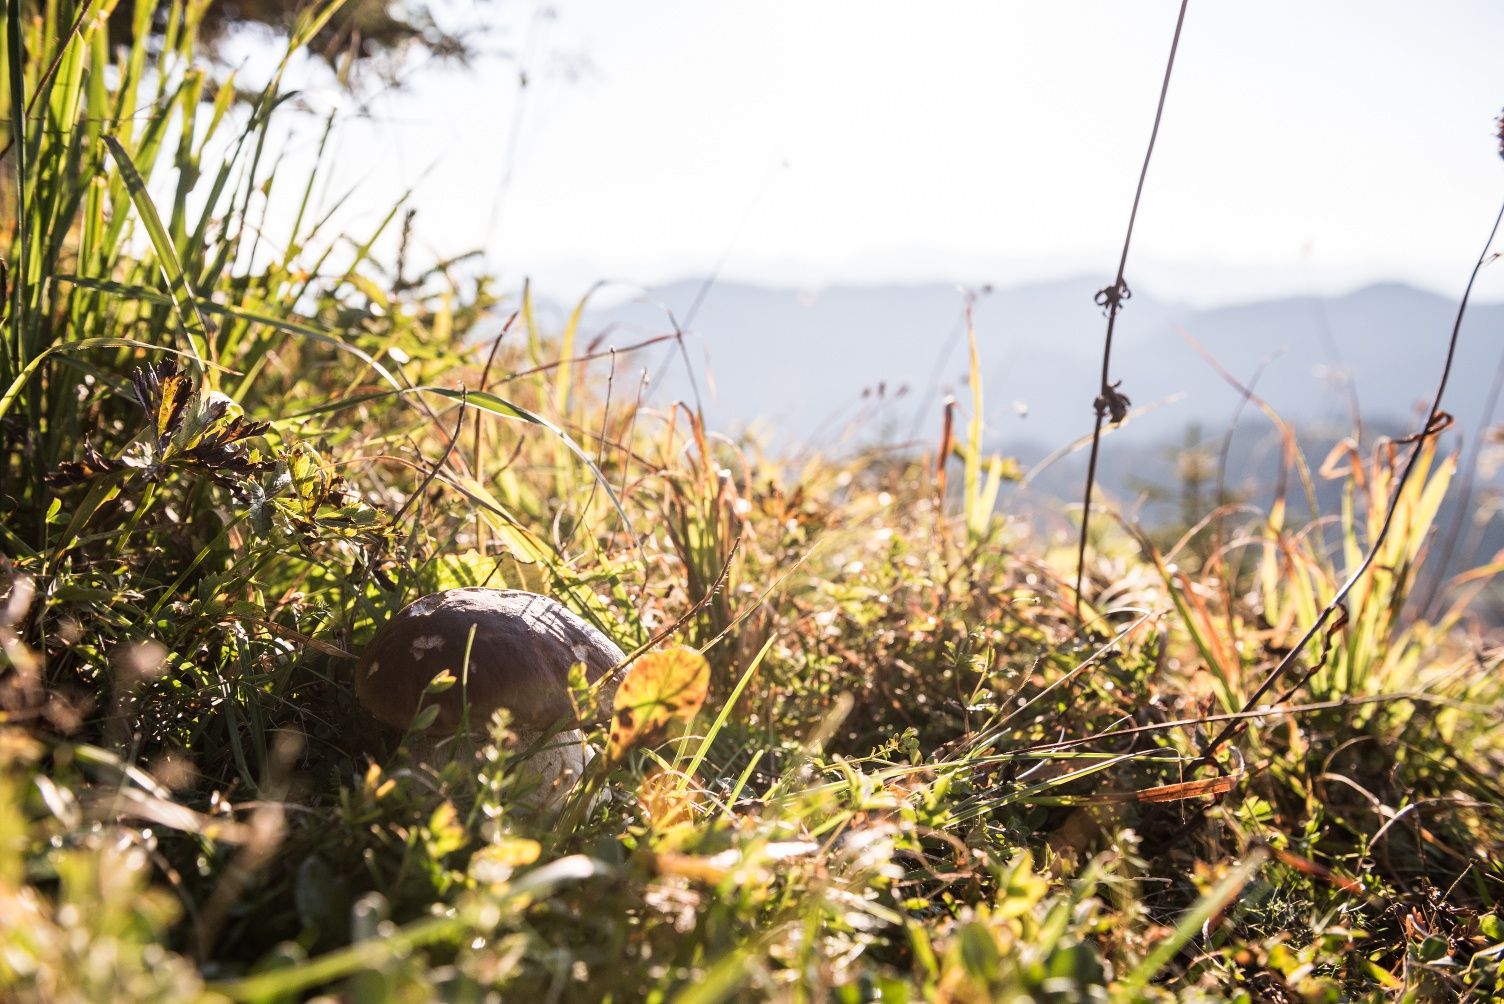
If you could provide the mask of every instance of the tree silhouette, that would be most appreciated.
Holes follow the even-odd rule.
[[[378,64],[415,47],[441,58],[464,61],[474,54],[468,37],[445,30],[433,16],[431,3],[402,4],[389,0],[348,0],[309,47],[332,64],[347,57]],[[216,0],[207,5],[200,27],[200,36],[212,49],[238,30],[251,26],[282,33],[292,27],[300,11],[307,7],[307,0]],[[110,40],[117,44],[129,44],[132,28],[132,3],[121,3],[110,16]],[[159,34],[165,30],[170,2],[160,0],[152,22],[152,32]]]

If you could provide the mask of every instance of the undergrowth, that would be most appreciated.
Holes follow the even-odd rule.
[[[1289,483],[1342,479],[1341,512],[1292,526],[1282,495],[1263,511],[1227,506],[1168,547],[1123,522],[1096,520],[1078,620],[1074,541],[1040,537],[995,504],[1010,464],[983,451],[981,423],[946,420],[934,454],[782,462],[707,429],[693,408],[653,409],[622,389],[637,357],[591,340],[576,311],[558,331],[539,324],[529,296],[513,301],[441,264],[416,276],[372,254],[401,205],[371,234],[331,234],[314,180],[281,175],[269,123],[286,111],[281,70],[257,93],[199,69],[194,37],[205,3],[173,3],[165,35],[144,31],[155,3],[135,3],[136,45],[111,51],[105,20],[114,3],[7,5],[6,320],[0,390],[0,995],[19,1000],[658,1000],[1486,999],[1499,991],[1504,948],[1499,649],[1467,605],[1497,569],[1463,575],[1434,620],[1406,611],[1455,462],[1428,439],[1335,454],[1314,473],[1286,435]],[[622,755],[556,819],[530,813],[503,742],[442,763],[370,722],[353,700],[353,657],[389,614],[425,591],[479,583],[552,593],[632,650],[654,640],[700,648],[711,666],[709,699],[675,734]],[[1239,711],[1372,545],[1408,449],[1423,451],[1370,571],[1299,671],[1250,712]],[[333,7],[316,5],[295,28],[288,57],[317,34]],[[292,233],[272,233],[271,203],[297,205]]]

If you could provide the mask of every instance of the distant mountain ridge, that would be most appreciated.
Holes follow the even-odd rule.
[[[1289,421],[1304,428],[1349,424],[1354,393],[1365,422],[1405,425],[1436,389],[1456,308],[1455,301],[1404,284],[1378,284],[1336,298],[1294,297],[1207,309],[1162,302],[1139,290],[1119,314],[1111,373],[1137,406],[1157,405],[1118,432],[1122,441],[1176,439],[1194,422],[1213,433],[1228,423],[1241,398],[1191,346],[1181,332],[1189,333],[1237,380],[1248,383]],[[938,434],[943,395],[967,401],[964,291],[942,284],[903,286],[836,286],[809,292],[719,281],[711,287],[687,330],[699,382],[713,388],[705,406],[714,425],[734,429],[758,422],[783,444],[926,440]],[[1104,321],[1093,299],[1098,281],[1080,278],[975,292],[973,316],[984,377],[988,438],[999,448],[1027,455],[1055,448],[1091,430]],[[1504,303],[1475,303],[1468,311],[1446,404],[1464,429],[1475,429],[1504,345]],[[589,326],[614,328],[612,340],[671,329],[660,303],[682,319],[702,291],[702,283],[685,281],[651,289],[644,300],[590,312]],[[690,398],[692,389],[680,365],[666,369],[655,392],[661,399]]]

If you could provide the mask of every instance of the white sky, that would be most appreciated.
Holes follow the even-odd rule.
[[[812,286],[837,281],[1015,281],[1114,270],[1178,4],[1173,0],[757,0],[562,0],[539,6],[512,0],[454,0],[455,22],[488,17],[503,26],[487,44],[522,55],[484,59],[470,72],[430,65],[411,70],[407,90],[374,99],[369,120],[347,119],[337,142],[341,180],[364,179],[349,225],[374,222],[394,194],[417,183],[418,235],[440,256],[484,246],[490,266],[568,297],[600,277],[643,284],[708,273],[724,258],[724,277]],[[1499,0],[1192,0],[1128,273],[1159,295],[1203,302],[1280,292],[1345,289],[1372,279],[1403,279],[1456,294],[1504,194],[1493,119],[1504,104],[1504,3]],[[1491,270],[1479,294],[1504,297],[1504,264]],[[519,65],[530,74],[525,96],[517,84]]]

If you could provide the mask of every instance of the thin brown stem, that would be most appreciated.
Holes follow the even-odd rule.
[[[1107,316],[1099,391],[1094,403],[1096,414],[1083,499],[1074,600],[1076,619],[1082,623],[1082,594],[1091,507],[1104,420],[1111,414],[1114,425],[1123,420],[1128,403],[1127,398],[1117,391],[1110,378],[1111,355],[1116,317],[1124,301],[1132,296],[1125,280],[1125,271],[1133,234],[1149,167],[1163,116],[1171,77],[1189,0],[1181,1],[1150,137],[1141,168],[1114,283],[1097,294],[1098,303],[1103,306]]]

